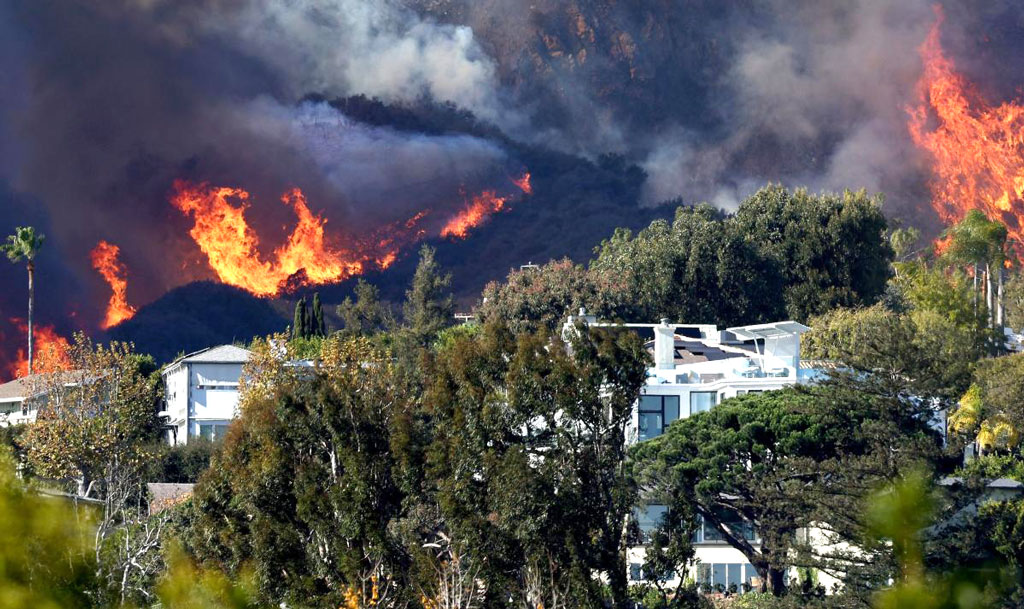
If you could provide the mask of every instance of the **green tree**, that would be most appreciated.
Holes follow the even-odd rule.
[[[195,492],[196,521],[186,538],[187,549],[200,559],[233,574],[243,573],[246,563],[253,567],[260,599],[268,604],[342,604],[352,598],[368,600],[377,589],[377,607],[393,606],[412,591],[405,581],[408,566],[400,539],[396,536],[405,498],[399,486],[400,451],[394,430],[410,405],[402,379],[395,373],[389,354],[374,349],[366,339],[327,338],[316,366],[299,370],[286,364],[292,353],[282,357],[265,342],[256,346],[247,370],[240,418],[234,423],[210,469],[202,476]]]
[[[972,266],[975,291],[975,305],[978,309],[978,292],[984,292],[986,309],[991,317],[989,325],[1002,333],[1001,327],[1004,323],[1002,298],[1003,290],[1003,267],[1007,257],[1006,247],[1007,227],[999,221],[990,221],[980,210],[971,209],[962,220],[948,229],[944,234],[947,244],[944,257],[953,262]],[[979,289],[978,280],[982,268],[985,280]],[[993,273],[998,277],[993,280]]]
[[[327,336],[325,318],[324,320],[322,305],[318,292],[314,294],[312,306],[311,326],[310,333],[317,336]]]
[[[432,419],[426,464],[428,486],[440,508],[436,524],[452,539],[464,544],[469,557],[476,557],[489,602],[496,605],[512,598],[526,606],[597,606],[601,601],[596,572],[608,579],[615,605],[621,608],[627,601],[624,522],[632,507],[635,492],[628,480],[623,439],[637,391],[645,378],[646,356],[637,337],[631,333],[583,332],[568,345],[544,332],[514,335],[496,320],[477,333],[456,336],[430,358],[424,373],[426,389],[424,404]]]
[[[663,435],[633,447],[633,457],[638,465],[639,483],[653,494],[667,499],[673,510],[691,509],[709,526],[714,527],[730,545],[742,552],[761,577],[767,590],[779,596],[785,592],[787,571],[797,528],[808,525],[814,507],[808,503],[805,487],[818,477],[816,468],[796,465],[801,458],[812,464],[822,449],[826,434],[800,406],[810,399],[808,395],[789,391],[780,391],[729,400],[708,411],[674,423]],[[754,526],[761,540],[759,547],[744,532],[745,523]]]
[[[344,324],[343,333],[347,336],[352,337],[362,335],[367,335],[395,327],[393,316],[388,307],[380,301],[379,288],[360,278],[354,289],[355,300],[348,296],[336,309]]]
[[[1024,429],[1024,353],[986,359],[978,363],[974,375],[974,381],[960,400],[958,406],[949,417],[949,429],[967,440],[975,440],[983,451],[993,450],[1010,452],[1019,456],[1019,449]]]
[[[882,197],[868,197],[864,191],[814,195],[801,188],[791,192],[778,185],[769,185],[745,200],[738,209],[735,218],[737,229],[777,263],[783,276],[785,309],[790,319],[805,320],[839,306],[849,307],[873,304],[884,292],[889,275],[893,251],[885,236],[887,222],[881,210]]]
[[[1,247],[12,263],[25,260],[28,276],[27,354],[28,362],[28,374],[33,374],[34,342],[33,331],[35,259],[45,239],[44,235],[37,233],[33,227],[17,227],[14,234],[7,237],[7,242]]]
[[[308,337],[308,311],[304,295],[296,303],[293,316],[292,339],[301,339]]]
[[[788,389],[730,399],[710,410],[673,423],[663,435],[633,448],[639,484],[656,500],[663,500],[675,514],[685,515],[690,509],[744,555],[758,571],[766,589],[777,595],[786,591],[786,573],[790,567],[817,568],[843,577],[848,594],[867,596],[892,575],[892,556],[885,544],[864,544],[869,525],[860,508],[869,491],[914,467],[939,457],[939,435],[932,427],[934,407],[903,390],[888,395],[883,381],[865,381],[863,373],[830,377],[816,386]],[[797,529],[814,526],[831,539],[858,547],[856,551],[812,547],[797,542]],[[753,544],[745,526],[752,525],[762,543]]]
[[[435,250],[425,244],[420,251],[420,257],[411,288],[406,293],[406,301],[404,307],[405,324],[414,344],[423,347],[429,345],[440,331],[452,323],[454,312],[454,299],[450,292],[451,274],[442,273],[441,268],[435,258]]]
[[[789,191],[773,184],[762,189],[743,202],[732,218],[707,205],[679,209],[672,223],[658,220],[634,236],[628,230],[619,230],[601,245],[590,269],[623,294],[616,297],[616,317],[642,319],[671,318],[729,325],[765,322],[786,317],[802,321],[838,306],[872,305],[885,293],[893,252],[885,236],[886,220],[881,211],[881,199],[868,197],[864,192],[812,195],[803,190]]]
[[[503,283],[491,282],[484,288],[480,305],[475,310],[481,323],[499,319],[515,332],[535,332],[543,328],[552,333],[559,328],[569,314],[574,314],[582,307],[592,314],[609,317],[616,311],[616,299],[620,295],[616,285],[609,281],[604,281],[602,273],[592,272],[568,259],[561,259],[540,266],[511,271]]]
[[[927,310],[914,310],[909,313],[896,313],[879,305],[858,309],[836,309],[811,321],[812,330],[802,337],[803,356],[808,359],[832,360],[867,382],[883,385],[887,395],[895,395],[907,387],[923,397],[941,398],[949,406],[965,391],[970,382],[973,364],[983,353],[971,329],[960,326],[946,316]]]

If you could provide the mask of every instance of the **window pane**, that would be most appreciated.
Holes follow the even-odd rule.
[[[716,403],[717,393],[713,392],[690,392],[690,412],[693,414],[710,410]]]
[[[664,423],[666,426],[679,418],[679,396],[664,396],[663,406],[664,404]]]
[[[697,566],[697,583],[708,585],[712,585],[711,576],[712,574],[711,569],[711,565],[707,563],[699,563]]]
[[[647,440],[656,437],[662,433],[662,417],[660,413],[641,413],[639,416],[639,441]]]
[[[651,412],[662,413],[662,396],[654,395],[646,395],[640,397],[640,412]]]
[[[199,426],[199,435],[203,438],[210,440],[213,440],[215,430],[213,425],[203,424]]]
[[[712,585],[715,586],[721,585],[723,588],[727,587],[727,574],[726,569],[727,565],[723,563],[714,563],[712,566]]]
[[[742,578],[742,564],[728,564],[728,577],[726,585],[727,589],[734,589],[738,592],[741,588]]]
[[[630,563],[630,579],[634,581],[641,581],[641,567],[640,563]]]
[[[667,511],[667,506],[663,505],[653,505],[653,504],[636,509],[636,516],[638,527],[644,535],[645,542],[648,535],[661,525],[663,517]]]

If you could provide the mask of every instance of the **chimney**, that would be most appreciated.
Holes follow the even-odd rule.
[[[675,365],[674,342],[675,325],[670,325],[669,318],[662,318],[659,325],[654,326],[655,342],[655,352],[654,356],[655,364],[658,369],[674,369]]]

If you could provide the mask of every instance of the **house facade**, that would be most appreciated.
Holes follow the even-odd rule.
[[[239,403],[239,385],[244,365],[252,355],[248,350],[231,345],[223,345],[198,351],[175,360],[162,371],[165,389],[165,407],[159,414],[165,421],[168,442],[173,445],[188,443],[190,439],[201,437],[213,440],[223,437],[231,420],[236,417]]]
[[[746,394],[775,390],[817,379],[823,372],[812,363],[801,361],[800,336],[810,328],[797,322],[787,321],[722,329],[710,324],[679,324],[663,320],[658,324],[602,323],[581,311],[580,316],[570,316],[562,335],[581,322],[590,327],[627,327],[649,337],[646,345],[654,360],[633,410],[625,441],[630,445],[657,437],[673,422],[709,410],[726,399]],[[693,533],[695,559],[685,573],[675,573],[667,580],[670,585],[685,577],[703,585],[705,589],[743,590],[743,584],[757,586],[757,572],[741,552],[728,544],[714,527],[702,525]],[[630,583],[642,583],[657,575],[663,580],[666,574],[651,574],[644,571],[646,548],[642,543],[628,550]],[[666,506],[651,504],[637,510],[635,517],[642,541],[659,525]],[[741,532],[754,546],[758,547],[758,532],[753,526],[738,519],[733,529]],[[835,582],[821,581],[828,589]]]
[[[39,393],[40,375],[30,375],[0,384],[0,427],[5,427],[35,422],[38,410],[38,401],[29,399]]]

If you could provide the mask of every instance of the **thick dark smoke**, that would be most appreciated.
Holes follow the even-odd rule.
[[[452,209],[460,203],[459,189],[487,188],[522,167],[507,140],[591,158],[614,152],[648,172],[640,206],[671,200],[710,201],[728,210],[767,180],[819,189],[864,188],[885,193],[894,214],[927,223],[927,166],[907,138],[905,106],[913,100],[921,62],[916,51],[932,21],[931,0],[793,1],[785,0],[615,2],[586,0],[13,0],[0,5],[0,230],[30,222],[45,228],[51,277],[41,315],[70,326],[94,329],[108,291],[89,265],[87,253],[101,238],[120,245],[131,274],[128,299],[139,306],[188,281],[212,276],[187,235],[188,222],[166,202],[172,180],[183,178],[244,187],[256,198],[249,219],[262,234],[279,236],[291,218],[277,198],[287,187],[301,186],[315,209],[326,211],[331,232],[355,235],[423,208]],[[1024,76],[991,67],[1016,55],[1024,10],[1009,2],[985,3],[949,1],[945,42],[987,94],[1011,96]],[[441,131],[427,133],[359,122],[320,100],[361,94],[391,104],[450,103],[501,131],[508,140]],[[18,316],[23,308],[20,269],[0,270],[6,289],[0,299],[0,317]]]

